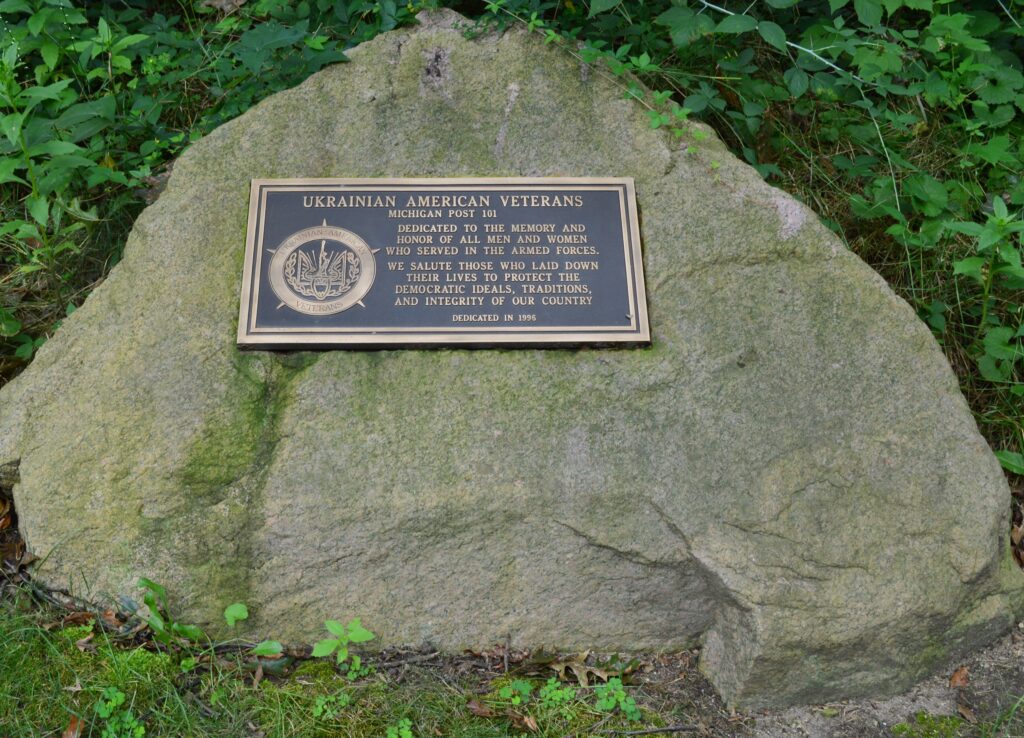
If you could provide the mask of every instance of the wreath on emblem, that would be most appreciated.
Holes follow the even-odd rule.
[[[360,261],[353,252],[345,248],[328,252],[326,248],[326,241],[321,241],[318,258],[297,250],[289,255],[284,266],[284,274],[287,284],[298,294],[322,301],[342,295],[349,291],[358,280],[361,272]]]

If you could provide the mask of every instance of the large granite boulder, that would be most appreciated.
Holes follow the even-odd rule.
[[[909,308],[806,209],[732,156],[714,136],[682,142],[650,128],[644,113],[609,76],[520,31],[467,40],[457,15],[441,11],[354,49],[351,59],[265,101],[193,146],[178,162],[165,194],[139,217],[122,262],[0,396],[0,463],[21,462],[14,496],[25,539],[43,563],[38,576],[88,594],[127,592],[140,574],[167,585],[182,620],[216,624],[226,603],[247,601],[253,630],[283,638],[315,638],[324,618],[360,616],[388,643],[431,643],[451,649],[501,642],[555,648],[674,650],[702,641],[705,668],[730,702],[752,707],[896,691],[1010,626],[1022,578],[1005,564],[1008,488],[933,337]],[[235,340],[250,177],[633,176],[640,206],[654,345],[637,350],[238,351]]]

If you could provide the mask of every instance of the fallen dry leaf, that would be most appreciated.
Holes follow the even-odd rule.
[[[79,717],[72,715],[66,728],[61,735],[61,738],[79,738],[82,734],[85,724]]]
[[[84,611],[76,611],[65,616],[62,620],[62,625],[83,625],[89,623],[94,619],[94,615],[92,612]]]
[[[77,611],[64,616],[61,620],[44,624],[40,627],[48,631],[73,625],[83,625],[91,621],[94,617],[93,613],[85,611]]]
[[[510,709],[505,713],[517,728],[527,730],[531,732],[537,732],[539,729],[536,719],[529,715],[524,715]]]
[[[0,557],[7,568],[16,569],[20,568],[25,551],[25,547],[23,541],[19,538],[12,540],[8,540],[0,543]]]
[[[75,693],[82,691],[83,688],[78,678],[76,678],[75,684],[68,687],[64,687],[63,690],[68,692]]]
[[[120,613],[112,609],[106,609],[100,613],[100,618],[105,625],[110,629],[117,631],[120,631],[127,621],[127,619]]]
[[[90,633],[89,635],[76,641],[76,647],[82,652],[96,653],[96,649],[95,645],[91,644],[94,634]]]
[[[950,677],[949,682],[949,686],[952,688],[959,688],[967,686],[969,679],[969,672],[967,666],[961,666],[954,671]]]
[[[578,661],[569,661],[551,664],[551,668],[558,674],[560,681],[569,681],[568,672],[571,672],[580,686],[585,688],[589,686],[591,676],[596,677],[603,681],[607,681],[610,675],[607,671],[593,667],[587,665]]]
[[[958,713],[969,723],[975,723],[977,719],[972,709],[963,703],[958,703],[957,708]]]
[[[1011,540],[1014,545],[1019,545],[1024,537],[1024,527],[1017,525],[1013,525],[1011,531]]]
[[[472,714],[476,716],[488,718],[497,716],[497,713],[491,708],[475,699],[471,699],[467,704],[467,707]]]

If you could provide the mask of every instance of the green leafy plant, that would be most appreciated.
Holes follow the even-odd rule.
[[[571,719],[572,713],[570,706],[577,698],[577,690],[569,685],[564,685],[556,678],[550,677],[537,693],[538,706],[542,712],[559,714],[565,720]]]
[[[314,646],[312,653],[314,657],[325,657],[335,653],[336,662],[340,665],[346,662],[350,656],[349,645],[368,642],[374,639],[375,635],[361,625],[360,619],[356,618],[343,625],[337,620],[327,620],[324,624],[326,629],[333,637],[318,641]],[[358,654],[351,654],[351,660],[349,664],[349,675],[355,675],[361,671],[362,663]]]
[[[953,266],[955,274],[963,275],[975,281],[981,291],[980,315],[978,321],[981,341],[976,350],[978,368],[983,377],[992,383],[1008,383],[1011,394],[1024,395],[1024,378],[1017,380],[1019,362],[1024,364],[1024,316],[1020,317],[1016,326],[1004,326],[997,315],[993,289],[1004,285],[1010,290],[1024,291],[1024,271],[1019,233],[1024,232],[1024,221],[1020,213],[1010,214],[1002,197],[995,197],[992,212],[983,224],[975,222],[960,222],[947,224],[950,230],[967,235],[976,240],[976,254],[956,261]]]
[[[641,713],[633,697],[627,694],[620,678],[614,676],[605,683],[595,687],[596,707],[600,712],[611,713],[617,710],[623,714],[628,721],[640,721]]]
[[[143,601],[146,608],[136,612],[145,620],[153,634],[154,639],[163,644],[168,645],[172,644],[187,645],[209,641],[206,635],[198,626],[181,623],[175,620],[170,616],[166,588],[147,578],[140,578],[137,585],[144,589]]]
[[[351,696],[343,690],[330,695],[321,695],[317,696],[312,713],[315,718],[322,719],[326,721],[332,721],[337,719],[351,702]]]
[[[396,725],[387,727],[385,738],[413,738],[414,734],[412,729],[413,727],[411,719],[402,718]]]
[[[229,627],[234,627],[236,623],[248,619],[249,615],[247,607],[244,603],[238,602],[230,605],[226,608],[223,615],[226,623]]]
[[[294,3],[264,0],[242,4],[228,13],[194,1],[142,10],[140,4],[76,3],[71,0],[0,0],[0,262],[5,273],[0,283],[0,376],[12,376],[28,361],[66,315],[119,258],[127,229],[168,164],[190,143],[273,92],[293,86],[328,64],[345,61],[344,49],[410,21],[423,3],[317,0]]]
[[[520,679],[516,679],[498,689],[497,695],[500,699],[508,702],[513,706],[519,706],[527,701],[533,691],[533,684],[526,680]]]
[[[101,696],[94,706],[94,711],[102,723],[101,738],[142,738],[145,734],[145,727],[130,710],[124,707],[127,697],[125,693],[115,687],[109,687],[104,689]]]
[[[263,657],[276,657],[281,655],[284,650],[284,646],[279,641],[273,640],[264,640],[253,647],[249,652],[253,655]]]

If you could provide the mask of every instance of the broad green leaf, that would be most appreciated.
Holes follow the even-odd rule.
[[[750,16],[743,14],[735,14],[725,17],[715,28],[715,33],[733,33],[737,34],[752,31],[758,26],[756,19]]]
[[[238,621],[246,620],[249,616],[247,608],[244,603],[238,602],[230,605],[224,610],[224,617],[226,622],[229,627],[234,627]]]
[[[31,147],[28,151],[29,156],[34,158],[45,155],[49,155],[53,156],[67,154],[72,154],[83,150],[82,148],[73,143],[56,139],[52,139]]]
[[[844,7],[849,4],[850,0],[829,0],[830,13],[834,15],[836,11]]]
[[[25,117],[25,113],[12,113],[0,118],[0,130],[12,145],[18,145]]]
[[[22,163],[17,159],[13,157],[8,157],[0,160],[0,185],[9,182],[17,182],[21,184],[28,184],[24,179],[14,174],[16,170],[23,167]]]
[[[903,183],[903,192],[913,198],[915,202],[924,214],[933,217],[940,215],[948,204],[948,193],[943,183],[927,174],[920,173],[909,176]]]
[[[22,91],[16,98],[20,101],[25,100],[29,103],[25,105],[27,114],[34,107],[45,100],[54,100],[59,98],[61,92],[65,91],[74,80],[71,78],[40,87],[30,87]]]
[[[163,618],[155,607],[155,601],[153,605],[147,605],[149,608],[149,614],[146,622],[153,631],[158,634],[166,634],[166,624]]]
[[[853,0],[855,11],[861,24],[871,27],[878,25],[881,22],[883,9],[880,0]]]
[[[33,14],[28,20],[26,25],[30,33],[34,36],[38,36],[45,26],[51,15],[53,10],[49,8],[42,8]]]
[[[27,198],[27,203],[28,211],[35,221],[45,228],[48,222],[49,212],[49,205],[45,197],[35,196]]]
[[[255,646],[251,651],[253,655],[266,657],[280,655],[283,651],[283,647],[280,642],[271,640],[265,640]]]
[[[33,9],[26,0],[5,0],[0,3],[0,12],[7,13],[32,13]]]
[[[111,40],[112,36],[109,25],[105,19],[106,18],[100,17],[98,23],[97,30],[98,28],[98,39],[105,44]]]
[[[145,34],[131,34],[117,41],[112,48],[112,52],[115,53],[122,51],[129,47],[137,44],[148,39],[150,37]]]
[[[349,639],[354,643],[363,643],[374,639],[375,635],[370,631],[362,626],[359,619],[353,619],[348,626],[348,631]]]
[[[977,364],[979,371],[985,380],[995,383],[1001,383],[1007,381],[1010,373],[1008,364],[1001,362],[997,362],[995,358],[986,354],[978,359]]]
[[[336,648],[340,645],[340,641],[336,639],[324,639],[317,642],[314,646],[312,652],[312,656],[318,658],[327,656],[334,652]]]
[[[1006,219],[1008,216],[1008,212],[1006,204],[1002,197],[995,197],[993,200],[993,211],[996,217],[1002,219]]]
[[[621,0],[591,0],[588,17],[593,17],[601,13],[606,12],[618,6],[621,2]]]
[[[167,608],[167,596],[166,589],[161,585],[147,578],[143,577],[138,580],[137,585],[140,588],[145,589],[154,594],[159,598],[160,605],[165,611]],[[151,596],[147,594],[147,597]]]
[[[344,645],[340,645],[337,652],[336,659],[337,663],[342,663],[348,658],[349,652],[348,647]]]
[[[71,85],[74,80],[69,78],[44,86],[35,86],[27,88],[20,93],[19,98],[38,103],[44,100],[54,100],[59,98],[61,92]]]
[[[1003,134],[994,136],[984,143],[970,143],[964,150],[965,154],[976,156],[990,164],[996,165],[1004,163],[1011,164],[1017,161],[1016,155],[1010,151],[1011,143],[1008,135]]]
[[[13,70],[17,63],[19,46],[15,42],[7,46],[0,57],[0,63],[9,70]]]
[[[1004,469],[1018,475],[1024,475],[1024,454],[1005,450],[995,451],[995,455]]]
[[[809,84],[809,76],[801,69],[796,67],[792,67],[785,72],[783,77],[791,94],[794,98],[798,98],[807,91]]]
[[[174,633],[192,642],[200,642],[206,640],[206,636],[202,629],[195,625],[177,623],[173,623],[171,628]]]
[[[38,347],[37,343],[27,335],[23,335],[18,338],[20,343],[15,350],[15,356],[23,361],[29,361]]]
[[[0,308],[0,335],[7,337],[13,337],[21,331],[22,326],[21,322],[16,319],[12,313],[5,309]]]
[[[65,110],[54,122],[55,127],[66,132],[69,139],[77,142],[85,139],[114,123],[116,111],[116,101],[114,95],[107,95],[100,98],[86,102],[76,103]]]
[[[668,26],[673,45],[684,48],[704,34],[712,32],[716,24],[708,14],[696,14],[691,8],[673,6],[656,18],[658,25]]]
[[[51,40],[47,39],[40,47],[40,52],[45,63],[48,69],[53,70],[56,66],[59,60],[60,50],[59,46]]]
[[[982,234],[984,228],[981,224],[973,222],[946,222],[945,227],[949,230],[976,238]]]
[[[1013,361],[1024,356],[1022,347],[1014,339],[1014,332],[1012,328],[1002,326],[988,331],[983,339],[983,344],[986,354],[996,359]]]
[[[954,262],[953,273],[971,277],[979,282],[983,282],[982,269],[987,264],[987,259],[980,257],[970,257]]]
[[[1018,92],[1024,85],[1024,75],[1015,69],[1005,64],[1001,64],[989,68],[974,78],[971,84],[980,99],[991,104],[1009,103],[1014,100]]]
[[[757,29],[762,38],[769,44],[782,51],[786,51],[786,36],[784,30],[776,23],[769,21],[762,21],[757,24]]]
[[[333,635],[339,638],[345,637],[346,631],[345,626],[338,621],[334,620],[326,620],[324,624],[326,629]]]
[[[950,93],[950,85],[938,70],[931,70],[925,80],[924,87],[925,94],[935,97],[941,100],[948,100]]]

